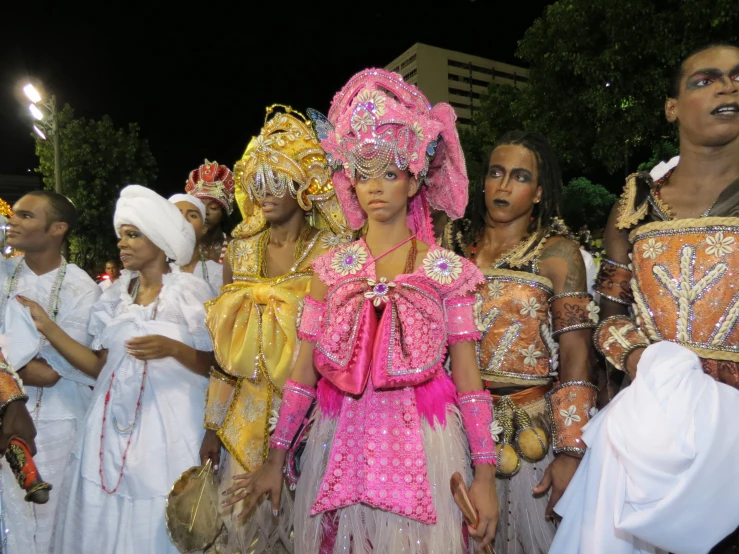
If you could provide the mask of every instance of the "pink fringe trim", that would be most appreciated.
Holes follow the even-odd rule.
[[[434,378],[421,385],[417,386],[414,391],[419,414],[427,420],[432,426],[435,416],[441,426],[446,426],[447,407],[449,404],[456,405],[457,395],[456,389],[450,377],[443,372]]]
[[[335,387],[328,379],[322,378],[317,382],[317,402],[322,414],[323,415],[332,419],[338,418],[345,393]]]
[[[479,341],[482,336],[480,332],[475,332],[462,335],[448,335],[447,340],[448,342],[448,346],[463,342],[475,341]]]

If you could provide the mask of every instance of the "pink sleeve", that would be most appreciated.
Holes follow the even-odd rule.
[[[302,310],[299,316],[298,327],[298,337],[302,340],[310,342],[317,342],[320,335],[321,326],[326,308],[325,302],[318,302],[310,296],[306,295],[303,302]]]
[[[334,249],[321,255],[314,260],[311,265],[315,273],[319,278],[327,287],[331,287],[337,279],[338,275],[332,268],[331,264],[336,250]]]
[[[478,340],[482,337],[477,325],[474,313],[474,307],[476,300],[474,295],[469,295],[464,297],[456,297],[445,300],[444,304],[445,308],[446,326],[448,341],[450,345],[460,342]]]

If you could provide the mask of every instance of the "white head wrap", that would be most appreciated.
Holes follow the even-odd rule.
[[[173,260],[178,265],[183,265],[189,263],[193,255],[196,242],[194,230],[192,226],[182,215],[176,206],[148,188],[138,185],[129,185],[123,189],[117,202],[114,218],[114,227],[117,235],[120,239],[120,229],[122,225],[132,225],[138,228],[143,234],[166,254],[167,258]]]
[[[200,212],[204,223],[206,216],[206,208],[204,203],[198,198],[189,194],[179,193],[169,197],[168,201],[174,204],[181,202],[187,202],[195,206]]]

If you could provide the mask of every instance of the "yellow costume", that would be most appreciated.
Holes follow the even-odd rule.
[[[233,232],[234,239],[228,246],[227,259],[233,272],[233,283],[223,287],[220,296],[206,305],[207,319],[219,368],[212,370],[205,417],[205,428],[215,430],[232,458],[224,462],[222,487],[229,486],[232,475],[254,470],[263,463],[267,455],[271,417],[278,412],[282,388],[290,374],[298,355],[297,320],[302,301],[311,286],[313,259],[347,239],[344,219],[335,197],[325,156],[313,131],[305,117],[287,107],[284,114],[267,108],[267,120],[259,136],[252,139],[241,161],[235,165],[236,199],[245,220]],[[278,277],[267,277],[264,270],[270,230],[256,201],[266,190],[275,197],[289,192],[306,212],[306,225],[295,247],[293,264],[288,273]],[[291,551],[292,500],[283,498],[283,513],[276,527],[272,521],[268,502],[260,507],[245,525],[237,522],[232,531],[229,517],[225,517],[229,534],[227,552]],[[266,507],[266,517],[259,511]]]

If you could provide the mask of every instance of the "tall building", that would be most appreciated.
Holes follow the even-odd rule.
[[[450,50],[446,50],[420,43],[416,43],[388,65],[386,69],[401,74],[406,82],[416,85],[428,98],[431,103],[446,102],[453,106],[458,117],[458,125],[470,125],[473,112],[480,104],[480,97],[484,94],[491,83],[518,86],[528,82],[528,70],[520,67]]]

